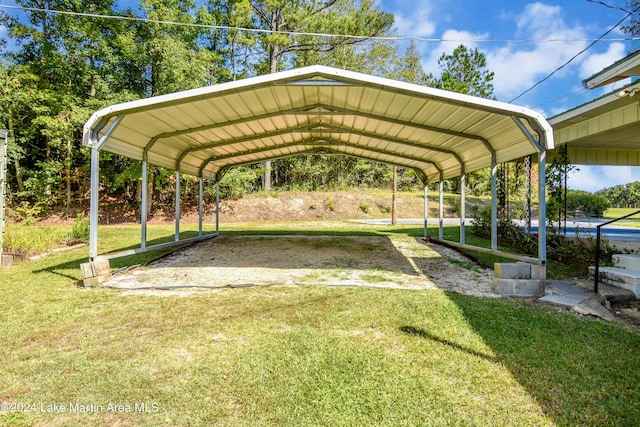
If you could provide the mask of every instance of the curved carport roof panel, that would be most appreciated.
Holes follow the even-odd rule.
[[[235,165],[252,163],[304,153],[321,152],[341,153],[412,168],[431,182],[454,177],[492,165],[492,156],[499,163],[554,148],[548,125],[539,113],[514,105],[322,66],[308,67],[115,105],[95,113],[85,125],[84,145],[208,179],[218,180],[222,171]]]
[[[309,153],[335,153],[413,168],[424,184],[454,177],[532,154],[539,154],[540,177],[538,188],[540,221],[544,224],[544,169],[547,149],[553,149],[553,132],[546,120],[538,113],[523,107],[417,85],[321,66],[298,69],[115,105],[96,112],[84,126],[83,144],[92,147],[90,260],[97,258],[99,167],[99,151],[103,150],[143,161],[142,201],[146,201],[146,170],[148,163],[199,177],[199,236],[202,240],[202,179],[218,181],[230,167]],[[492,177],[492,251],[497,250],[496,172],[494,167]],[[180,180],[176,180],[176,223],[175,242],[160,245],[176,244],[190,239],[180,240],[179,224],[180,212]],[[146,214],[141,214],[141,247],[133,252],[146,250]],[[540,228],[539,259],[544,264],[546,256],[544,228]],[[464,246],[464,203],[461,203],[461,242]]]

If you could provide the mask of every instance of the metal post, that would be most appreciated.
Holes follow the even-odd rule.
[[[219,234],[219,182],[216,182],[216,201],[215,199],[216,207],[216,234]]]
[[[141,217],[141,248],[145,248],[147,240],[147,219],[148,211],[147,213],[148,193],[148,166],[147,161],[145,158],[142,162],[142,184],[141,205],[140,209]]]
[[[497,163],[495,153],[492,155],[491,178],[491,245],[491,250],[498,250],[498,226],[497,203]]]
[[[546,184],[546,150],[544,150],[539,153],[538,179],[539,183],[538,192],[539,207],[538,241],[539,246],[538,250],[539,254],[539,258],[542,264],[546,264]]]
[[[0,130],[0,139],[3,139],[0,143],[0,265],[2,265],[3,243],[3,238],[5,230],[5,214],[6,192],[6,173],[7,157],[8,135],[7,131],[3,130]]]
[[[526,175],[525,180],[525,225],[527,234],[530,235],[531,233],[531,162],[532,160],[531,156],[527,156],[524,161],[525,163],[525,171]]]
[[[428,187],[426,184],[424,187],[424,237],[427,238],[428,236],[428,227],[427,229],[428,223]]]
[[[176,170],[175,181],[175,235],[174,240],[179,242],[180,235],[179,237],[180,231],[180,172]]]
[[[563,233],[566,238],[567,231],[567,179],[568,171],[568,144],[564,144],[564,164],[563,177],[564,181],[562,190],[564,206],[563,213],[562,218],[563,216]]]
[[[98,251],[98,223],[99,217],[98,213],[99,205],[99,159],[100,153],[94,145],[92,145],[91,152],[91,168],[90,185],[91,189],[90,200],[90,249],[89,260],[93,261],[96,259]]]
[[[443,241],[443,223],[444,203],[443,199],[444,191],[444,183],[441,175],[439,185],[439,239]]]
[[[199,206],[199,225],[198,236],[202,236],[203,234],[203,178],[199,176],[199,194],[198,198]]]
[[[595,261],[594,284],[594,293],[598,296],[599,276],[599,264],[601,252],[600,250],[601,236],[601,227],[597,225],[596,230],[596,252],[595,256],[596,262]]]
[[[465,190],[466,184],[466,175],[463,168],[460,184],[461,186],[460,211],[460,243],[465,245],[465,232],[466,200]]]

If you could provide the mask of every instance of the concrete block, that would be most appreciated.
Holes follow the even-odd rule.
[[[101,275],[103,276],[98,276],[90,278],[84,278],[83,281],[83,286],[86,287],[98,287],[104,283],[111,279],[111,275]]]
[[[617,267],[629,270],[640,271],[640,255],[636,254],[616,254],[612,256],[614,264]]]
[[[13,263],[13,257],[14,256],[10,255],[3,254],[0,261],[0,265],[6,267],[11,266]]]
[[[531,279],[534,280],[546,280],[546,265],[538,265],[532,264],[530,268],[531,268]]]
[[[108,259],[98,259],[91,262],[81,264],[80,267],[84,278],[88,278],[110,274],[110,264]]]
[[[636,299],[640,299],[640,271],[627,270],[625,269],[614,267],[599,267],[599,281],[634,293]],[[595,267],[590,265],[589,270],[590,277],[595,275]]]
[[[103,283],[111,279],[110,263],[108,259],[98,259],[91,262],[81,264],[80,266],[83,278],[83,287],[94,287],[99,286]]]
[[[495,277],[493,283],[493,288],[495,292],[501,295],[508,296],[528,298],[535,297],[539,297],[544,295],[544,283],[542,280],[520,279],[504,279]]]
[[[531,264],[520,262],[515,263],[494,263],[494,271],[495,277],[503,279],[531,279]]]

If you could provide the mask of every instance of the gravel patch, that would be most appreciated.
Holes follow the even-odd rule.
[[[188,295],[204,292],[217,292],[229,288],[260,286],[353,286],[413,290],[438,289],[478,296],[497,296],[491,289],[493,271],[478,266],[455,250],[407,236],[224,236],[200,242],[164,257],[143,268],[115,275],[105,286],[119,289],[126,293],[166,295]]]

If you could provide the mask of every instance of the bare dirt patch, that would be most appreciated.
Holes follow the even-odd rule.
[[[144,268],[115,276],[106,286],[137,292],[169,294],[220,290],[230,287],[285,285],[359,286],[409,289],[443,289],[474,295],[496,296],[491,289],[492,272],[476,265],[454,250],[437,245],[426,244],[420,239],[399,235],[395,236],[354,236],[348,237],[314,236],[224,236],[198,243],[161,259]]]

